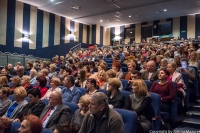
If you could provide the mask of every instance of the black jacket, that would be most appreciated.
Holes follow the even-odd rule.
[[[112,94],[108,93],[108,98],[109,104],[113,105],[113,108],[123,108],[123,107],[125,103],[125,97],[120,91],[119,89],[118,91],[111,99],[110,96]]]
[[[25,116],[31,114],[35,115],[36,116],[40,117],[40,115],[46,105],[45,103],[44,105],[44,103],[40,101],[39,103],[35,104],[30,104],[30,103],[25,105],[22,110],[22,111],[17,114],[16,118],[20,119],[21,122],[23,120],[23,116]]]

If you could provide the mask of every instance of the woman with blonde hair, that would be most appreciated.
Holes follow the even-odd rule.
[[[30,84],[36,84],[37,71],[35,69],[31,69],[30,72]]]
[[[107,86],[107,75],[105,71],[103,70],[102,70],[98,73],[97,78],[97,85],[98,85],[100,89],[102,89],[106,90]]]
[[[49,74],[48,75],[49,78],[52,78],[57,76],[57,74],[56,70],[57,66],[54,64],[50,64],[49,68],[50,67],[49,71],[50,70]]]
[[[21,78],[18,76],[13,76],[15,77],[11,78],[12,83],[12,87],[10,88],[11,92],[12,95],[15,88],[20,86],[21,84]]]
[[[190,56],[190,60],[188,61],[189,65],[189,66],[193,66],[198,68],[199,71],[200,69],[200,63],[198,59],[198,54],[194,51],[192,52],[191,52]]]
[[[50,83],[51,87],[41,99],[48,99],[49,101],[50,94],[55,91],[61,91],[61,89],[59,87],[60,83],[60,79],[56,77],[53,77]]]
[[[4,115],[3,117],[6,117],[12,119],[10,120],[14,120],[19,112],[21,112],[24,106],[28,103],[25,99],[25,98],[27,95],[27,93],[25,89],[23,89],[25,88],[21,86],[16,88],[15,87],[14,94],[13,93],[15,101],[12,102],[7,111]]]
[[[23,76],[21,80],[21,85],[25,88],[27,92],[31,89],[33,88],[30,83],[30,77],[28,76]]]
[[[127,98],[124,108],[127,109],[134,111],[135,111],[139,119],[138,118],[137,128],[137,132],[139,133],[143,133],[149,131],[151,129],[151,125],[152,117],[154,116],[154,112],[152,107],[151,104],[151,97],[148,93],[147,87],[144,81],[140,79],[136,79],[132,81],[132,91],[134,93],[130,95],[129,98]]]
[[[71,125],[75,125],[77,126],[77,130],[81,129],[80,128],[85,115],[88,111],[89,109],[89,107],[88,107],[90,103],[89,99],[89,95],[87,94],[83,95],[82,97],[80,97],[78,105],[79,107],[80,108],[76,110],[71,120],[71,124],[70,122]]]
[[[8,82],[8,80],[6,76],[0,76],[0,87],[9,87]]]

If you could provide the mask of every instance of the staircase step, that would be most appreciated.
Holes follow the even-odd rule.
[[[189,131],[190,132],[195,131],[199,131],[199,129],[189,127],[185,126],[186,127],[178,127],[173,130],[174,133],[181,133]]]
[[[186,124],[197,125],[198,125],[200,129],[200,119],[191,118],[187,118],[182,121],[182,122]]]
[[[189,116],[199,116],[200,118],[200,112],[198,111],[189,111],[185,113]]]

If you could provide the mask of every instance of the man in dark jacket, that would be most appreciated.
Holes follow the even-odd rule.
[[[104,93],[100,92],[96,92],[91,95],[89,99],[90,102],[89,106],[89,110],[85,116],[82,123],[81,128],[79,131],[79,133],[124,133],[124,129],[123,125],[124,125],[123,121],[120,115],[114,110],[108,106],[108,98]]]

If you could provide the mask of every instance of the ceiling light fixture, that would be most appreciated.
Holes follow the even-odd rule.
[[[52,2],[54,2],[54,0],[49,0]]]
[[[131,17],[131,15],[128,16]]]
[[[103,20],[100,20],[100,22],[103,22]]]
[[[167,10],[168,9],[164,9],[165,13]]]
[[[73,9],[80,10],[82,8],[79,6],[76,6],[72,7]]]
[[[64,2],[62,1],[56,3],[53,5],[56,5]]]

